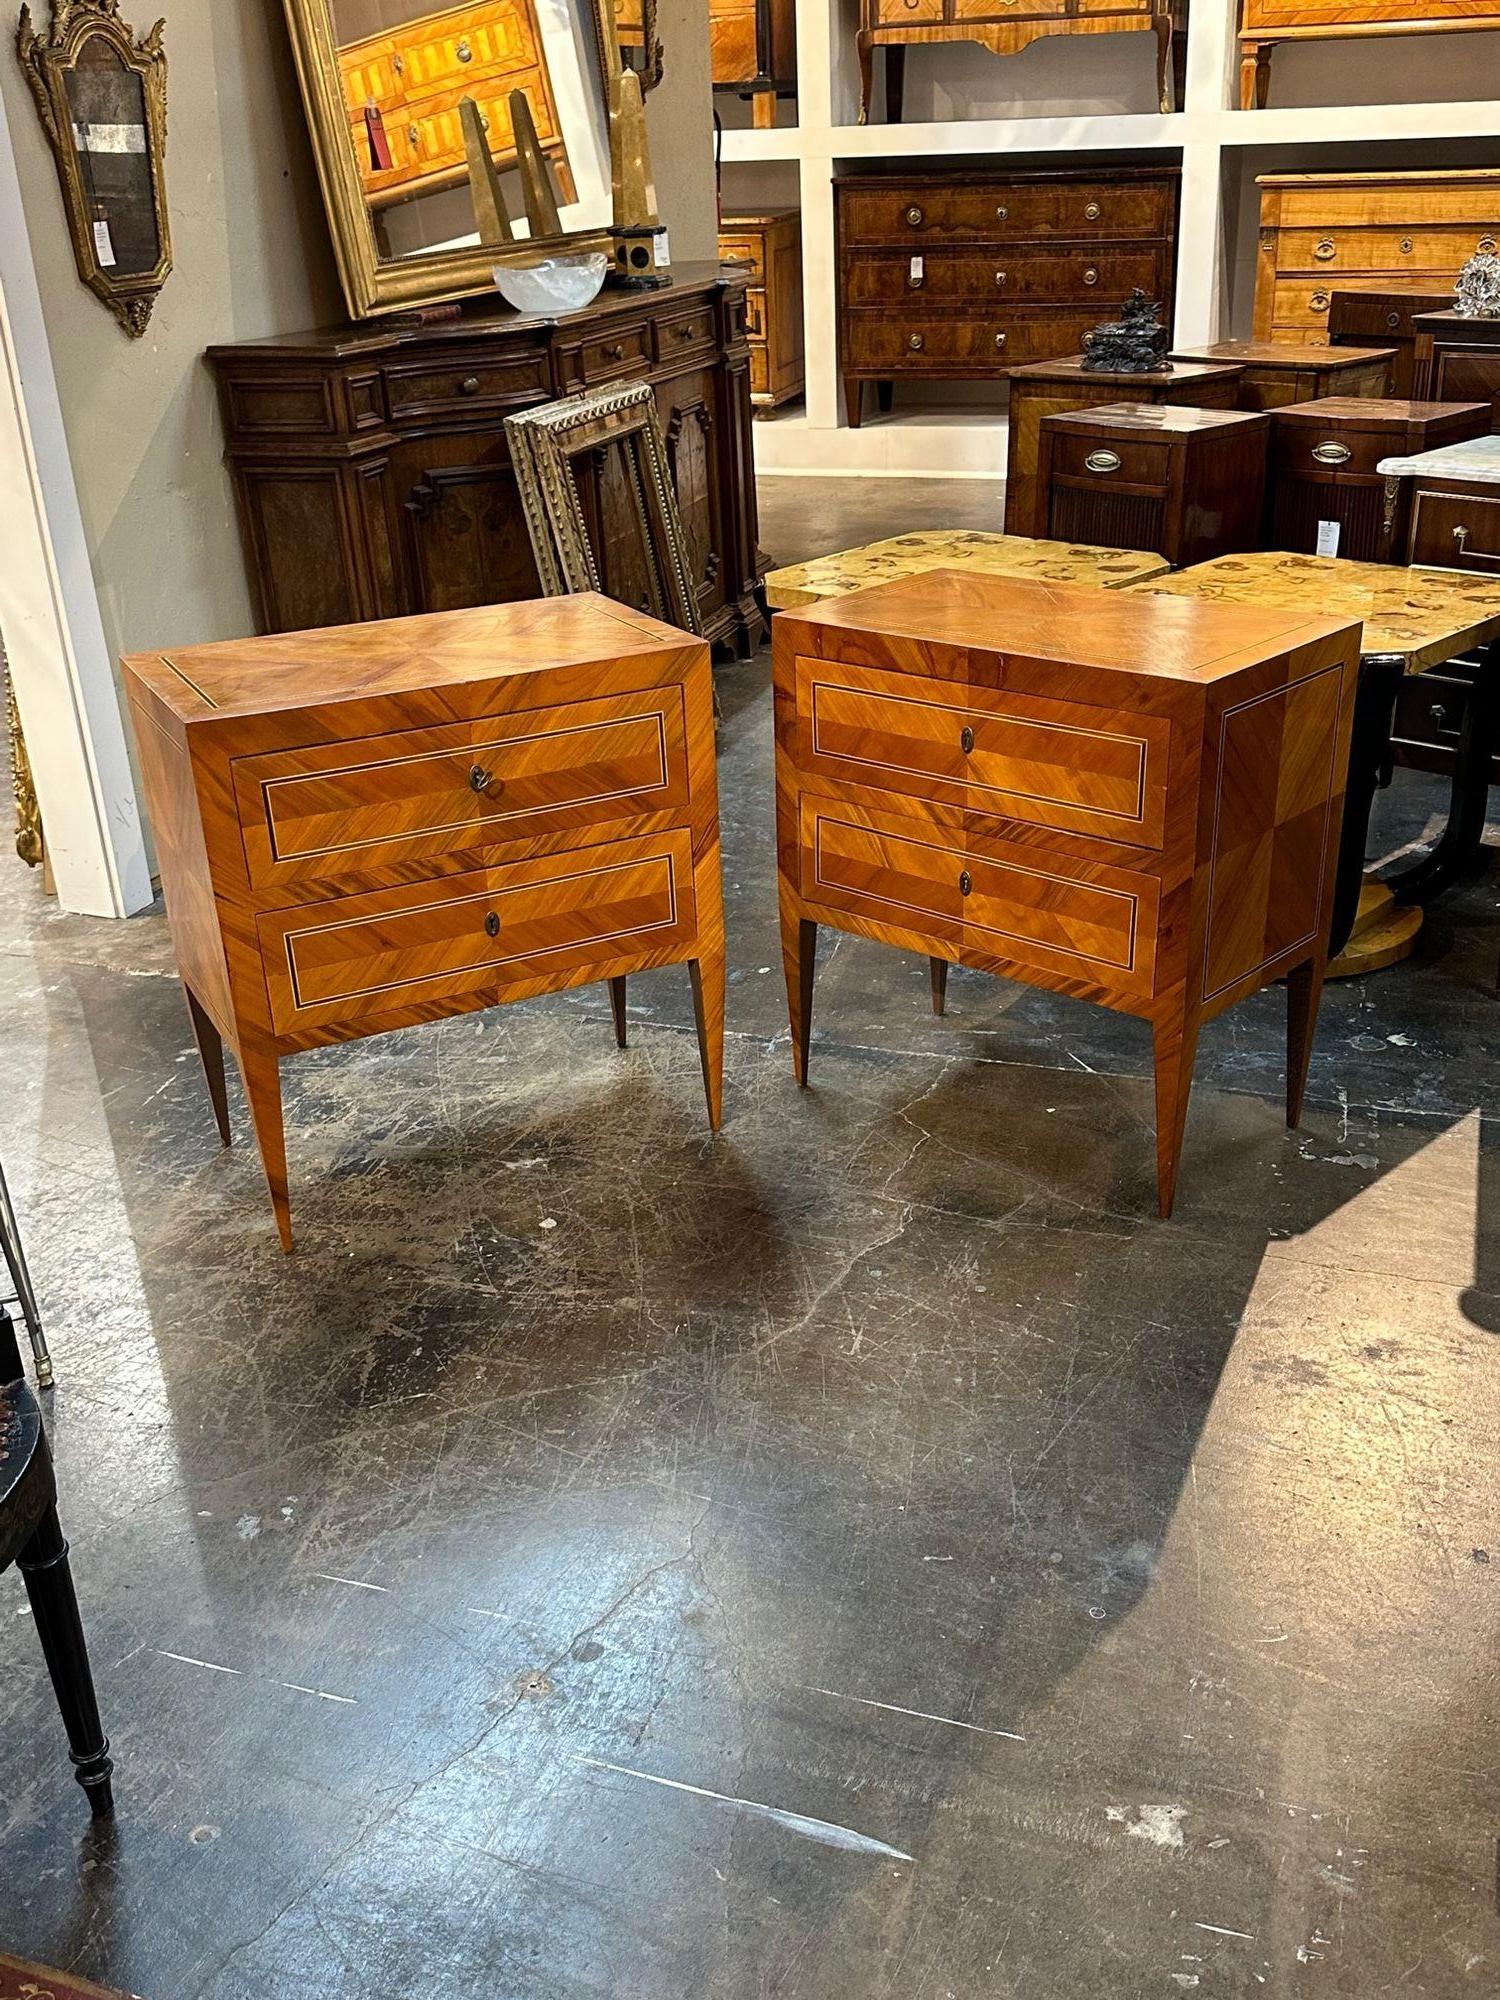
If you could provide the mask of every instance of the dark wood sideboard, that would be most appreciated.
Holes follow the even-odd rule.
[[[748,652],[759,634],[757,528],[745,311],[747,273],[706,264],[679,268],[670,287],[639,295],[608,291],[583,312],[549,319],[494,309],[431,325],[393,318],[208,350],[217,379],[259,631],[272,633],[535,598],[541,590],[504,435],[505,415],[605,383],[647,379],[654,385],[707,637]],[[606,499],[588,495],[606,567],[613,528]]]

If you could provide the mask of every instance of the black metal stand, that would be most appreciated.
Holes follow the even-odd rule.
[[[0,1241],[13,1290],[9,1298],[0,1301],[0,1305],[18,1304],[28,1333],[36,1365],[38,1385],[43,1388],[52,1386],[54,1379],[51,1357],[41,1323],[17,1222],[2,1168],[0,1168]]]

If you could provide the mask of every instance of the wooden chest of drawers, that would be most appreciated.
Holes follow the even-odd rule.
[[[1331,348],[1359,348],[1375,342],[1394,350],[1390,379],[1384,393],[1406,400],[1415,397],[1416,318],[1423,313],[1445,309],[1452,303],[1452,292],[1394,291],[1348,291],[1335,287],[1332,293],[1328,317],[1328,337]],[[1321,392],[1370,394],[1379,392],[1344,388]]]
[[[1200,408],[1232,409],[1237,406],[1242,370],[1238,365],[1175,360],[1168,371],[1148,374],[1104,373],[1085,369],[1080,354],[1055,362],[1037,363],[1014,369],[1010,374],[1005,519],[1008,534],[1046,538],[1047,495],[1037,478],[1042,421],[1045,416],[1121,402],[1137,404],[1173,403]]]
[[[1488,400],[1493,414],[1488,429],[1500,431],[1500,321],[1465,317],[1446,309],[1420,315],[1414,322],[1416,341],[1414,358],[1415,394],[1440,401]]]
[[[1331,398],[1276,411],[1273,420],[1268,547],[1293,553],[1333,555],[1363,561],[1403,561],[1410,494],[1400,481],[1384,479],[1377,469],[1382,459],[1423,451],[1481,434],[1489,426],[1487,405]],[[1332,545],[1318,546],[1322,525]]]
[[[484,4],[443,8],[337,51],[354,152],[367,202],[377,208],[467,181],[466,151],[459,107],[464,97],[473,97],[487,122],[493,155],[502,168],[515,160],[509,96],[519,89],[528,97],[541,146],[556,164],[562,198],[571,202],[575,196],[533,0],[484,0]],[[386,168],[372,164],[371,117],[382,131],[392,163]]]
[[[805,379],[800,213],[794,209],[729,213],[720,220],[719,253],[723,262],[747,265],[751,274],[746,296],[745,336],[749,352],[751,398],[756,407],[773,408],[803,391]]]
[[[1231,340],[1176,351],[1177,360],[1237,365],[1240,372],[1236,407],[1248,410],[1269,410],[1331,396],[1379,397],[1388,393],[1395,350],[1389,346],[1352,347],[1342,354],[1328,348],[1282,343]]]
[[[1283,613],[938,570],[777,616],[773,630],[781,934],[797,1076],[807,1082],[816,935],[820,924],[1146,1017],[1155,1036],[1159,1208],[1170,1213],[1199,1023],[1259,987],[1289,973],[1288,1118],[1296,1123],[1323,975],[1357,662],[1359,626]]]
[[[711,683],[706,643],[596,595],[585,595],[131,657],[125,675],[179,968],[223,1138],[228,1143],[222,1043],[236,1055],[283,1245],[292,1242],[278,1065],[283,1055],[608,978],[621,1037],[627,974],[678,961],[691,965],[711,1123],[719,1123],[724,965]]]
[[[1269,419],[1264,414],[1122,403],[1043,419],[1037,481],[1046,511],[1045,534],[1057,540],[1153,550],[1176,569],[1258,546],[1264,499]]]
[[[868,121],[873,81],[873,53],[877,47],[885,51],[887,122],[902,122],[905,54],[908,46],[957,41],[976,42],[1000,56],[1018,53],[1043,36],[1155,31],[1156,37],[1158,109],[1167,114],[1180,107],[1185,49],[1186,10],[1179,0],[1011,0],[880,0],[861,0],[861,22],[857,42],[861,79],[860,123]]]
[[[862,383],[875,379],[887,394],[894,379],[1003,379],[1013,366],[1077,354],[1084,333],[1109,316],[1136,285],[1162,301],[1169,319],[1174,276],[1178,175],[1154,170],[1121,169],[1113,174],[1037,173],[957,178],[950,174],[846,175],[835,181],[840,298],[840,351],[848,423],[860,423]]]
[[[1287,41],[1397,35],[1500,27],[1500,0],[1360,0],[1352,7],[1349,0],[1241,0],[1241,109],[1263,108],[1267,103],[1271,55],[1276,45]],[[1454,59],[1462,62],[1461,50]]]
[[[1274,175],[1258,177],[1262,197],[1253,331],[1257,340],[1326,341],[1333,289],[1385,291],[1404,286],[1451,292],[1460,269],[1480,244],[1500,232],[1500,169],[1474,169],[1392,174]]]

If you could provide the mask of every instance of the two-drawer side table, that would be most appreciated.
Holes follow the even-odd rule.
[[[586,594],[136,655],[124,666],[178,963],[222,1138],[229,1143],[222,1043],[235,1051],[283,1245],[292,1243],[278,1060],[298,1051],[607,979],[622,1044],[627,975],[678,961],[690,965],[711,1125],[721,1113],[724,952],[711,678],[706,642],[595,594]]]
[[[807,1083],[817,927],[826,925],[1139,1015],[1152,1023],[1156,1077],[1158,1198],[1162,1215],[1172,1209],[1199,1024],[1262,986],[1289,974],[1287,1119],[1298,1122],[1323,978],[1358,655],[1358,629],[1348,621],[938,570],[776,616],[774,630],[778,843],[782,936],[796,1076]]]

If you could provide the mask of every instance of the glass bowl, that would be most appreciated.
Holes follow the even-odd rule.
[[[493,266],[494,283],[507,302],[520,313],[537,315],[577,311],[591,303],[601,290],[610,260],[602,251],[543,258],[531,264],[510,264]]]

